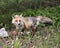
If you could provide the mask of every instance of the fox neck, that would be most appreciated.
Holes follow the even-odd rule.
[[[24,25],[26,29],[29,29],[31,25],[31,24],[28,23],[30,22],[24,21]]]

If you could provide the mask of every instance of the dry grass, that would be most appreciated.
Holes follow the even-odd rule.
[[[24,36],[24,39],[20,37],[19,38],[18,40],[13,40],[9,37],[7,40],[6,38],[0,39],[0,47],[3,48],[60,48],[60,45],[59,34],[57,34],[56,30],[52,27],[43,27],[45,28],[41,28],[36,34],[33,38],[31,38],[31,34],[29,34]]]

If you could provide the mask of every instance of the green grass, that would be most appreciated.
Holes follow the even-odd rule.
[[[31,41],[31,34],[23,36],[26,38],[24,39],[20,38],[19,40],[16,40],[11,43],[11,48],[13,46],[15,48],[29,48],[29,46],[33,48],[35,47],[36,48],[59,48],[60,44],[60,6],[56,6],[58,7],[46,8],[44,8],[35,10],[29,9],[22,12],[15,12],[6,14],[0,15],[0,23],[2,23],[6,24],[6,28],[7,30],[11,28],[12,25],[11,22],[12,17],[11,19],[12,14],[19,14],[23,13],[23,16],[36,16],[40,15],[49,17],[50,18],[54,21],[54,26],[47,26],[47,28],[44,24],[40,24],[39,27],[37,35],[33,38],[32,39]],[[4,45],[5,48],[8,48],[7,45]],[[32,44],[29,42],[32,41]],[[4,19],[4,20],[3,21],[3,19]]]

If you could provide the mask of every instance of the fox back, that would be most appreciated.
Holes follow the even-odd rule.
[[[21,26],[20,27],[22,26],[26,28],[28,28],[32,26],[37,25],[37,18],[35,17],[22,17],[18,15],[15,15],[12,19],[12,23],[17,27]]]
[[[42,16],[32,17],[22,17],[22,15],[14,15],[16,16],[12,17],[12,22],[16,27],[16,28],[20,27],[25,28],[23,27],[28,28],[30,28],[32,26],[38,26],[40,22],[43,23],[49,24],[53,24],[53,22],[50,18]]]

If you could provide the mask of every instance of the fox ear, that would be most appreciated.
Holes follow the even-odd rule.
[[[23,14],[21,14],[20,17],[23,18],[23,15],[22,17]]]
[[[20,16],[21,18],[23,14],[21,14]]]
[[[16,17],[12,16],[12,19]]]
[[[14,16],[16,15],[12,16],[12,19],[16,17]]]
[[[15,14],[12,14],[12,18],[15,18]]]

